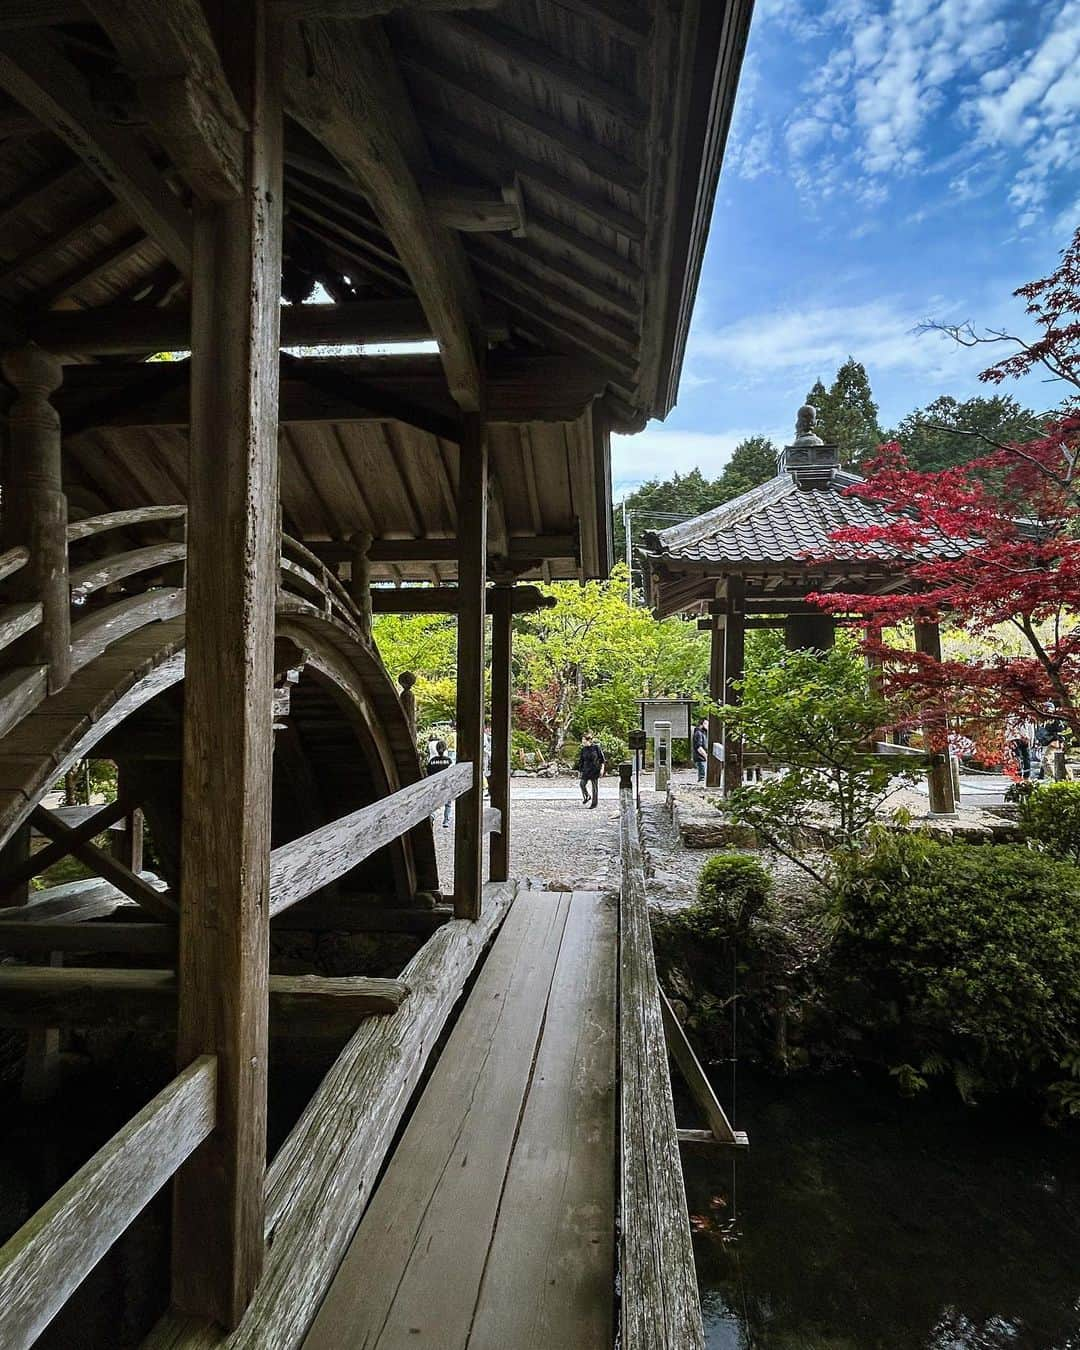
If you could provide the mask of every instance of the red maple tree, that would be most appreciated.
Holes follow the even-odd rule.
[[[986,746],[1017,716],[1043,718],[1051,707],[1080,742],[1080,268],[1080,228],[1052,275],[1017,289],[1038,334],[1030,341],[1002,332],[978,333],[969,326],[931,325],[964,345],[1007,342],[1013,350],[979,376],[995,384],[1040,369],[1068,387],[1058,414],[1025,442],[997,442],[983,435],[986,451],[963,466],[932,472],[913,471],[896,442],[881,447],[863,482],[847,491],[883,507],[888,518],[880,525],[844,529],[833,534],[835,560],[864,557],[867,545],[883,545],[901,558],[911,584],[909,593],[877,596],[831,592],[810,597],[829,612],[858,613],[867,625],[867,650],[883,662],[888,688],[906,691],[927,722],[944,728],[945,718]],[[1018,652],[942,662],[881,640],[881,630],[920,618],[941,619],[976,636],[1006,625],[1019,635]]]

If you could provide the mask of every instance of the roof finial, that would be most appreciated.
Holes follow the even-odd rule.
[[[806,403],[799,408],[796,421],[796,432],[795,445],[821,445],[825,443],[814,431],[817,419],[817,410],[814,405]]]

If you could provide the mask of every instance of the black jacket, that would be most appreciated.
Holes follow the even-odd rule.
[[[598,777],[605,763],[605,756],[600,746],[596,744],[582,746],[578,758],[578,767],[580,774],[583,778]]]
[[[700,759],[707,758],[708,737],[708,733],[706,729],[698,726],[694,731],[692,741],[692,746],[694,753],[694,759]]]

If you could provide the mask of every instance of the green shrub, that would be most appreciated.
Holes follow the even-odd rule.
[[[1080,1115],[1080,868],[1022,847],[939,844],[920,835],[892,836],[879,832],[864,857],[849,856],[840,864],[834,893],[837,929],[826,972],[828,1000],[868,1039],[908,1091],[920,1088],[930,1074],[950,1073],[966,1101],[985,1090],[1025,1087],[1059,1109]]]
[[[1025,799],[1022,807],[1021,822],[1024,834],[1052,856],[1080,863],[1080,782],[1058,782],[1040,786]]]
[[[697,907],[708,915],[715,927],[716,918],[722,918],[736,932],[743,931],[764,908],[772,892],[771,878],[759,861],[744,854],[727,853],[714,855],[705,864],[699,876],[697,891]]]

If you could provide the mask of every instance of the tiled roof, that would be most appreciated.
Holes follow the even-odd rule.
[[[890,524],[896,517],[870,502],[843,493],[846,488],[863,481],[859,476],[837,470],[827,484],[801,488],[791,473],[782,473],[760,486],[693,519],[647,536],[649,552],[666,558],[713,563],[805,563],[808,557],[836,554],[838,547],[830,537],[839,528]],[[859,546],[858,557],[880,562],[911,560],[913,555],[902,555],[888,545],[875,543]],[[943,555],[919,548],[914,555],[922,559]]]

